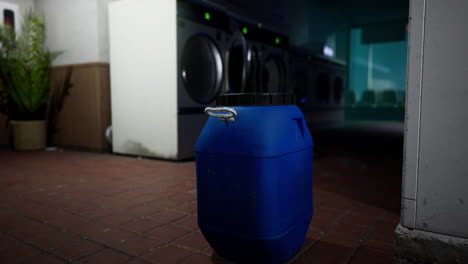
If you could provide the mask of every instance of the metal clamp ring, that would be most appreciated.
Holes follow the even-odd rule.
[[[206,107],[204,112],[210,116],[212,116],[218,118],[223,121],[234,122],[237,115],[237,113],[234,109],[226,107]]]

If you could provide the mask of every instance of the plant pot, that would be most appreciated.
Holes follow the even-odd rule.
[[[40,150],[45,148],[46,144],[46,120],[22,121],[18,121],[14,120],[10,122],[12,130],[14,146],[15,150]]]

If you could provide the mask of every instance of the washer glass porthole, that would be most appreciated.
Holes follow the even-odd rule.
[[[216,97],[222,89],[223,69],[223,64],[221,54],[214,41],[204,34],[193,35],[185,44],[180,61],[180,74],[186,91],[195,102],[202,104],[208,104],[214,101]]]
[[[263,85],[265,92],[274,93],[280,93],[284,92],[285,76],[285,67],[283,62],[280,56],[276,55],[272,55],[265,60],[262,73]]]

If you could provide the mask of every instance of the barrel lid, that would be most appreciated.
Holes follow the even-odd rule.
[[[217,97],[217,106],[258,106],[281,105],[295,105],[294,95],[290,94],[282,93],[234,93],[230,94],[223,94]]]

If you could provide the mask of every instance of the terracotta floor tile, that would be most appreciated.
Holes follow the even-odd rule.
[[[67,262],[48,253],[43,253],[43,254],[36,256],[31,257],[26,260],[26,261],[20,263],[27,264],[63,264],[67,263]]]
[[[369,226],[373,226],[378,222],[378,218],[374,215],[368,215],[352,212],[351,212],[344,217],[341,222],[351,225]]]
[[[172,208],[171,210],[177,211],[185,214],[189,214],[196,215],[197,213],[197,203],[192,201],[193,202],[188,202],[177,206]]]
[[[336,222],[336,221],[328,219],[320,219],[316,218],[311,221],[310,227],[318,229],[322,231],[325,231],[331,228]]]
[[[114,226],[121,226],[127,224],[131,222],[137,218],[133,215],[130,215],[125,213],[116,213],[114,214],[99,218],[96,219],[96,221],[98,221],[113,225]]]
[[[142,234],[146,232],[154,229],[157,227],[164,225],[164,224],[151,218],[146,218],[142,219],[139,219],[121,226],[121,228],[135,233]]]
[[[127,264],[146,264],[153,263],[146,260],[139,258],[133,258],[133,259],[126,263]]]
[[[396,263],[396,260],[392,251],[376,249],[372,248],[361,247],[357,251],[355,255],[351,258],[350,264],[391,264]]]
[[[64,245],[70,244],[70,243],[75,240],[80,238],[79,237],[73,234],[67,232],[56,230],[50,232],[39,235],[28,240],[29,243],[42,249],[52,251]]]
[[[11,248],[15,247],[20,244],[20,242],[12,237],[7,235],[0,235],[0,251]]]
[[[172,242],[175,244],[193,250],[200,251],[207,248],[209,245],[208,243],[201,232],[194,232]]]
[[[152,262],[163,264],[175,264],[194,254],[194,253],[185,249],[172,245],[167,245],[162,247],[158,248],[153,251],[146,254],[142,256],[142,258]]]
[[[188,202],[192,201],[196,199],[196,195],[188,193],[178,193],[174,195],[169,197],[169,199],[179,201]]]
[[[394,228],[391,227],[387,228],[378,228],[371,233],[368,239],[380,241],[388,243],[394,243],[395,239],[394,230]]]
[[[83,256],[89,255],[103,248],[102,246],[90,241],[82,239],[74,239],[63,245],[58,246],[53,252],[53,254],[58,256],[69,261],[75,260]]]
[[[84,212],[88,211],[94,208],[94,206],[88,203],[85,203],[77,200],[73,198],[71,198],[67,201],[64,201],[63,206],[60,208],[66,211],[70,212],[74,214],[80,214]]]
[[[90,219],[103,218],[110,215],[115,214],[116,212],[110,209],[106,208],[97,207],[93,207],[79,213],[79,215],[80,215],[86,218]]]
[[[213,264],[211,257],[205,256],[207,255],[198,254],[193,256],[192,256],[185,260],[180,263],[187,264]]]
[[[191,232],[191,231],[187,230],[187,229],[174,226],[170,225],[166,225],[166,226],[161,227],[144,234],[145,236],[165,241],[172,241],[180,238]]]
[[[165,210],[150,216],[151,218],[152,219],[161,223],[161,224],[165,224],[173,222],[182,218],[186,216],[187,215],[182,213],[166,210]]]
[[[130,238],[124,241],[121,241],[113,245],[112,246],[125,252],[132,255],[138,256],[142,254],[146,253],[157,248],[158,247],[162,246],[165,242],[158,240],[145,238],[145,237],[138,236],[136,237]]]
[[[117,243],[128,239],[136,236],[136,234],[119,228],[108,228],[96,233],[90,234],[90,235],[89,239],[93,241],[107,245],[113,245]]]
[[[371,248],[381,249],[384,250],[394,250],[395,248],[395,244],[377,240],[367,239],[368,240],[364,241],[363,246]]]
[[[319,229],[313,227],[309,227],[308,231],[306,235],[306,237],[312,240],[314,240],[319,239],[322,235],[323,237],[324,232]]]
[[[181,201],[172,200],[168,199],[163,199],[155,201],[147,204],[152,205],[162,208],[167,209],[171,209],[181,205],[185,203]]]
[[[331,244],[337,245],[345,247],[356,248],[361,244],[365,236],[361,236],[352,234],[348,234],[339,232],[332,231],[330,232],[325,234],[320,240],[321,241]]]
[[[116,228],[110,224],[94,221],[85,221],[75,224],[66,230],[77,235],[84,238],[88,238],[95,234],[107,229]]]
[[[104,249],[102,250],[97,252],[89,256],[83,258],[77,261],[76,263],[85,264],[97,264],[110,263],[114,264],[125,263],[130,260],[130,257],[128,256],[112,250],[110,249]]]
[[[136,218],[139,218],[154,215],[160,213],[165,209],[161,208],[160,208],[154,205],[147,205],[143,204],[145,205],[141,205],[131,208],[130,208],[124,211],[123,213],[130,215],[132,215]]]
[[[37,256],[41,254],[41,251],[28,245],[22,244],[13,248],[7,249],[0,251],[0,259],[2,263],[17,263],[23,261],[25,261],[32,257]]]
[[[211,257],[213,255],[214,251],[211,247],[212,246],[208,246],[208,248],[204,249],[201,253],[203,254]]]
[[[53,215],[46,220],[47,224],[48,224],[57,228],[64,229],[69,229],[74,226],[84,221],[85,221],[89,220],[78,215],[75,215],[69,212],[64,211],[60,211]]]
[[[27,240],[32,237],[45,233],[50,232],[54,230],[53,228],[42,223],[27,219],[23,218],[19,218],[12,223],[6,232],[8,234],[18,239],[23,240]]]
[[[320,241],[309,249],[303,254],[302,258],[305,264],[343,264],[347,262],[353,254],[355,248],[341,245],[333,244],[325,242]]]
[[[197,230],[199,229],[198,223],[197,216],[192,215],[188,215],[188,216],[182,218],[175,221],[171,223],[171,225],[183,227],[188,229]]]

